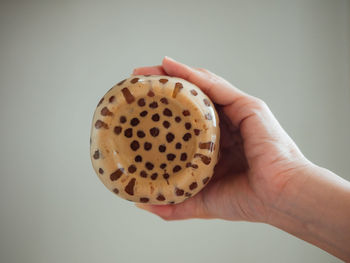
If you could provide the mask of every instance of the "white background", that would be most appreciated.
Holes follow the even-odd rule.
[[[170,262],[338,262],[336,258],[307,243],[268,225],[217,220],[194,220],[166,222],[155,216],[138,209],[131,203],[115,196],[104,187],[92,169],[89,154],[89,134],[93,112],[98,101],[113,85],[131,74],[133,67],[159,64],[163,56],[167,55],[194,66],[207,68],[230,81],[241,89],[266,101],[283,126],[310,160],[333,171],[346,179],[350,180],[350,116],[350,55],[350,2],[345,0],[249,1],[175,1],[80,1],[53,1],[49,4],[42,1],[1,1],[0,6],[0,239],[0,262]]]

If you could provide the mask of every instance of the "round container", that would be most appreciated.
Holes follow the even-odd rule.
[[[213,169],[217,162],[220,136],[218,116],[213,104],[207,96],[195,85],[183,79],[166,76],[139,76],[133,76],[118,83],[107,92],[99,102],[95,111],[92,124],[90,146],[91,158],[94,169],[100,179],[107,188],[119,196],[130,201],[157,204],[179,203],[196,194],[208,183],[213,174]]]

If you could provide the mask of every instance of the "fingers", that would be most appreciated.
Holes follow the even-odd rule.
[[[214,101],[214,102],[224,106],[231,104],[237,99],[247,95],[232,85],[224,79],[205,69],[196,69],[176,61],[166,56],[163,60],[162,65],[164,70],[168,75],[182,78],[196,85]]]
[[[156,66],[142,67],[134,69],[133,74],[134,75],[167,75],[161,65]]]
[[[209,213],[203,201],[202,194],[200,193],[193,197],[192,197],[181,203],[172,205],[171,204],[167,205],[152,205],[137,203],[136,206],[141,209],[143,209],[157,215],[165,220],[180,220],[194,218],[212,218]]]

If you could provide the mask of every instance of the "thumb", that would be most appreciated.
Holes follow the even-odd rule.
[[[195,196],[184,201],[184,202],[177,204],[159,205],[155,205],[139,203],[134,204],[139,208],[145,210],[157,215],[163,219],[167,221],[174,220],[180,220],[194,218],[201,218],[205,219],[214,218],[209,212],[207,207],[204,201],[202,191]]]

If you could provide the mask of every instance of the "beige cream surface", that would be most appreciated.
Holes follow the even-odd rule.
[[[213,174],[214,167],[217,162],[220,134],[218,117],[213,104],[205,94],[196,86],[182,79],[165,76],[133,76],[117,84],[105,94],[98,104],[93,118],[91,134],[91,158],[95,171],[105,186],[122,198],[132,201],[158,204],[171,203],[178,203],[198,193],[209,181]]]

